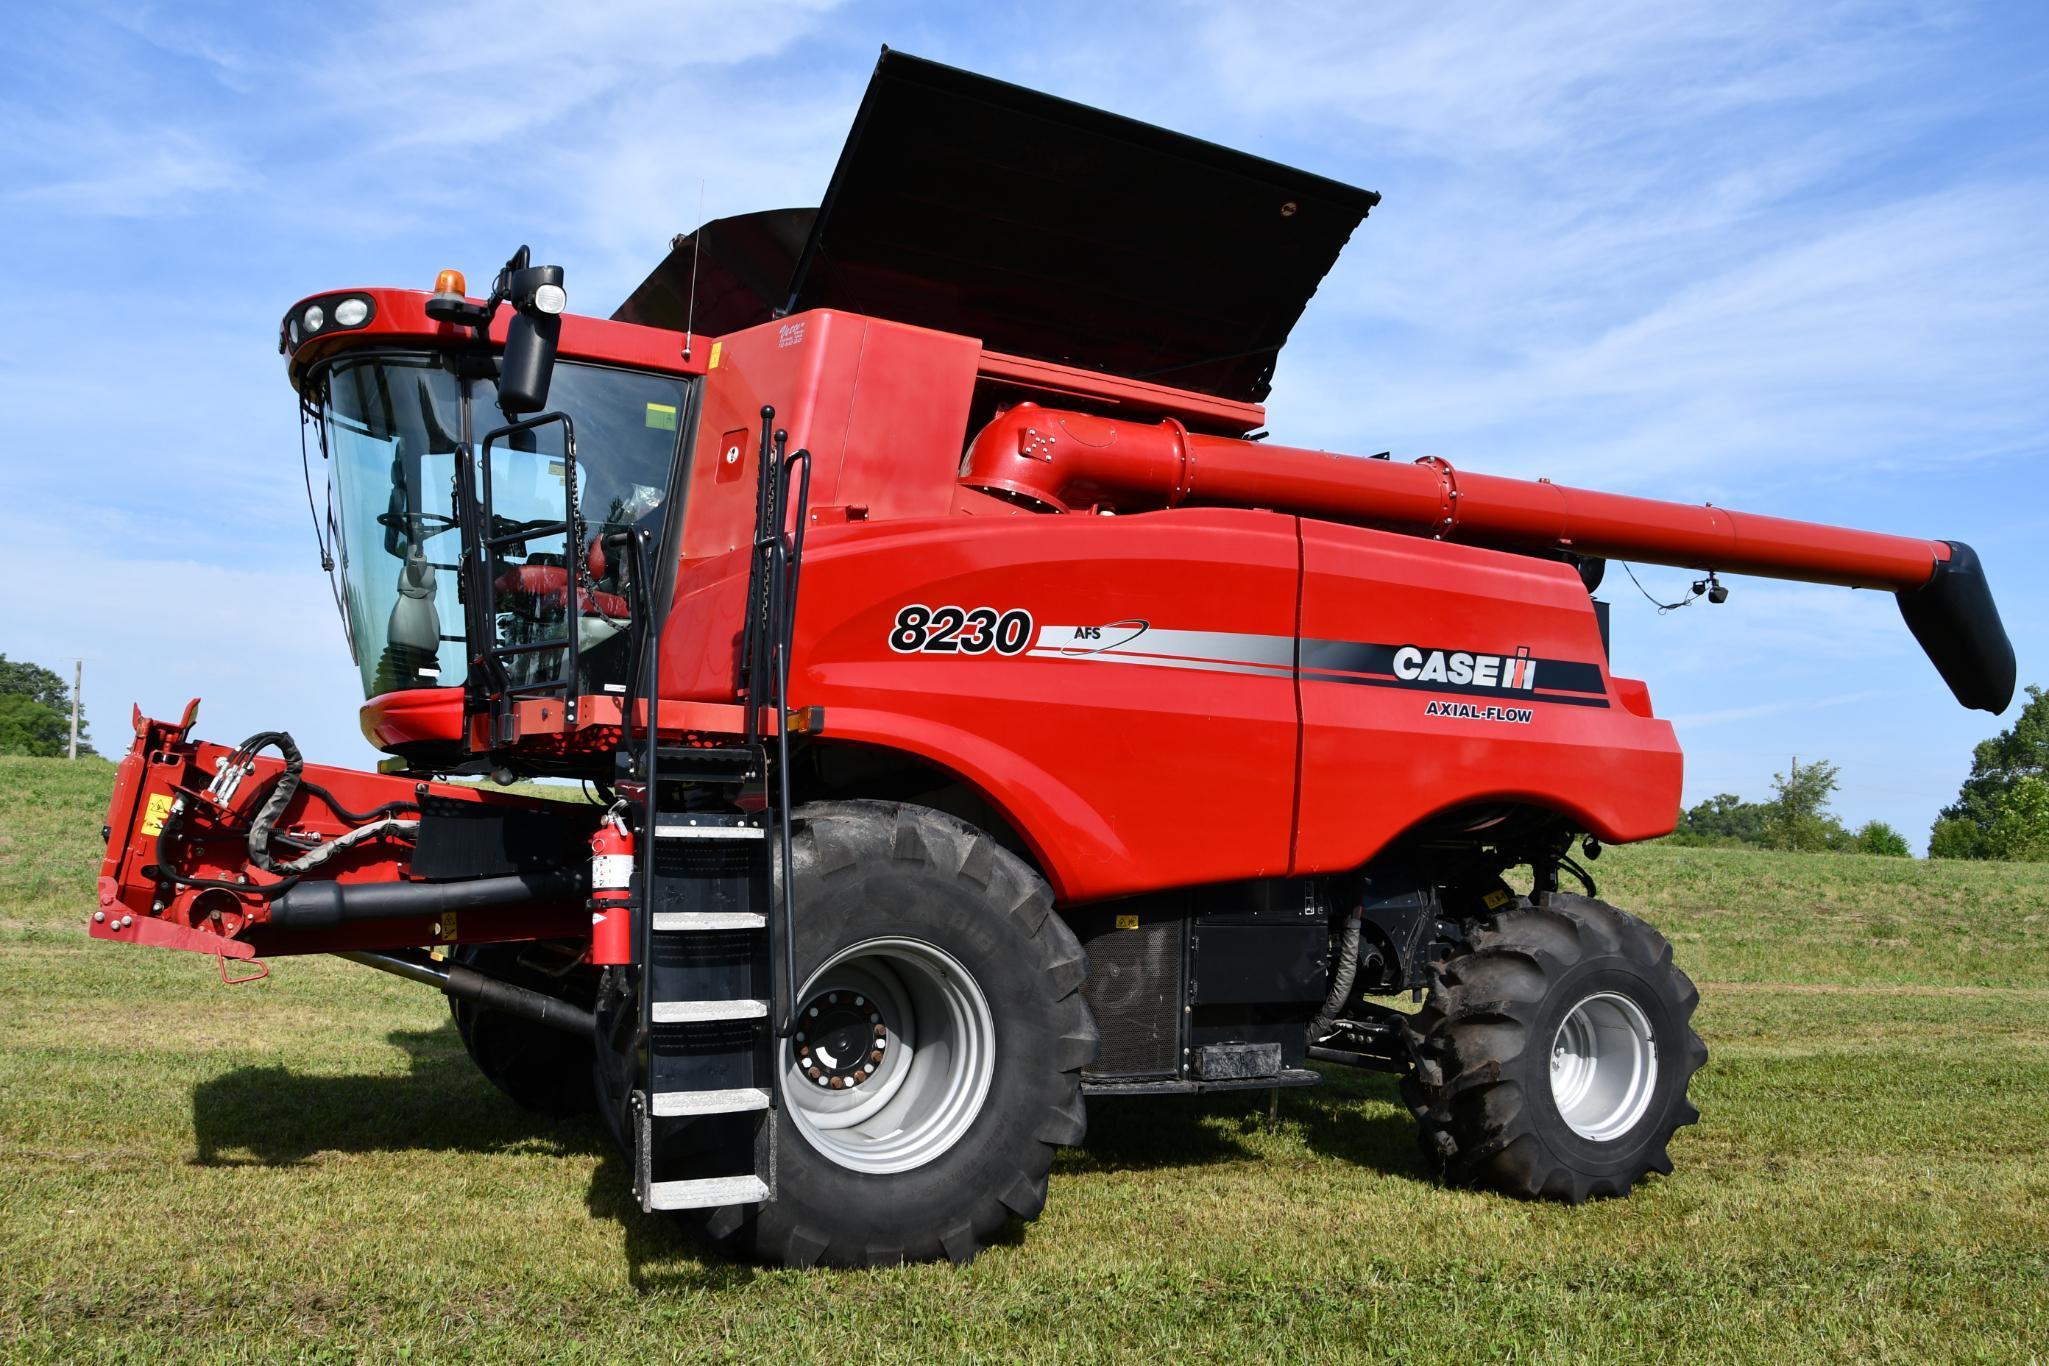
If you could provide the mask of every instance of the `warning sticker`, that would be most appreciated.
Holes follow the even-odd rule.
[[[159,836],[169,815],[173,802],[172,796],[168,794],[153,794],[148,797],[144,818],[140,828],[141,835],[153,838]]]
[[[715,341],[711,349],[708,362],[708,369],[718,369],[722,353],[722,341]]]
[[[1115,918],[1115,927],[1119,930],[1137,930],[1140,926],[1140,919],[1138,915],[1132,914],[1118,914]]]
[[[650,402],[646,404],[646,413],[645,424],[647,428],[674,431],[677,426],[677,410],[675,406]]]

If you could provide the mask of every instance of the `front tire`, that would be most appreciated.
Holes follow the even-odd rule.
[[[1452,1181],[1578,1204],[1592,1197],[1624,1195],[1649,1173],[1670,1174],[1668,1143],[1676,1129],[1699,1119],[1687,1096],[1688,1083],[1708,1054],[1690,1022],[1699,994],[1672,962],[1670,945],[1651,926],[1607,904],[1587,897],[1550,894],[1480,922],[1467,949],[1433,968],[1430,997],[1409,1027],[1417,1064],[1403,1084],[1404,1100],[1419,1122],[1424,1152]]]
[[[970,1260],[1012,1221],[1035,1219],[1044,1205],[1054,1149],[1081,1141],[1086,1129],[1079,1070],[1096,1057],[1098,1033],[1079,989],[1086,974],[1085,953],[1052,908],[1050,890],[1026,865],[970,826],[926,808],[853,800],[812,805],[796,811],[793,849],[799,1018],[805,1039],[780,1040],[776,1199],[762,1206],[733,1206],[699,1217],[702,1231],[747,1255],[783,1265],[868,1266],[937,1259]]]
[[[589,1112],[598,1104],[592,1083],[593,1045],[587,1038],[452,997],[448,1003],[459,1034],[472,1061],[493,1085],[523,1109],[559,1119]],[[588,1006],[596,975],[574,967],[578,950],[545,943],[462,945],[452,955],[456,963],[510,983]],[[568,971],[560,974],[548,970],[549,950],[556,949]]]

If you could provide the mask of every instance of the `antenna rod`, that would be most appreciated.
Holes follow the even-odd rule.
[[[697,216],[700,224],[693,235],[693,256],[686,311],[686,337],[681,357],[686,360],[691,357],[698,267],[704,242],[705,225],[703,215],[705,181],[701,177]]]

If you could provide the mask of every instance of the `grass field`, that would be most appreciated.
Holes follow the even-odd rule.
[[[11,1358],[134,1356],[385,1359],[459,1356],[1092,1359],[1097,1357],[1891,1359],[2032,1359],[2049,1352],[2049,869],[1659,848],[1612,850],[1597,866],[1606,896],[1661,925],[1703,991],[1698,1024],[1713,1054],[1693,1090],[1706,1118],[1674,1143],[1677,1173],[1622,1200],[1569,1209],[1438,1187],[1424,1169],[1389,1079],[1344,1074],[1283,1099],[1278,1129],[1264,1127],[1264,1098],[1093,1104],[1089,1145],[1061,1158],[1044,1219],[972,1264],[860,1273],[785,1273],[720,1262],[628,1204],[626,1172],[593,1122],[540,1122],[506,1103],[469,1068],[438,996],[346,963],[287,959],[260,985],[222,988],[208,959],[90,942],[84,934],[109,767],[0,758],[0,1349]]]

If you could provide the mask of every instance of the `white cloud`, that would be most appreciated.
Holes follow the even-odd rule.
[[[14,123],[9,136],[29,139],[36,154],[46,162],[48,176],[17,184],[4,195],[23,212],[54,212],[103,218],[160,219],[167,215],[195,212],[207,206],[211,196],[225,191],[246,192],[261,180],[241,157],[200,135],[173,127],[153,130],[146,137],[137,129],[92,122],[37,126]]]

